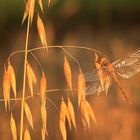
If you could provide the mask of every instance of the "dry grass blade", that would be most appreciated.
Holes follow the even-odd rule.
[[[22,25],[23,24],[29,13],[30,6],[31,2],[31,0],[28,0],[26,4],[26,5],[23,17],[22,21]]]
[[[85,100],[81,100],[80,107],[81,111],[82,121],[83,124],[85,129],[87,128],[90,129],[90,119],[89,114],[87,108],[85,104]]]
[[[67,138],[66,128],[65,123],[63,120],[59,120],[59,125],[60,129],[63,139],[64,140],[68,139]]]
[[[27,126],[24,133],[24,140],[31,140],[31,138],[29,130],[28,131]]]
[[[100,80],[101,88],[104,89],[104,75],[102,70],[102,66],[101,65],[98,61],[99,58],[97,54],[95,52],[95,64],[98,74]]]
[[[43,23],[38,13],[37,22],[37,27],[40,39],[42,44],[45,49],[46,47],[48,52],[47,42],[46,37],[45,28]]]
[[[45,140],[45,136],[48,135],[48,134],[46,126],[47,120],[47,113],[46,108],[44,103],[42,104],[41,105],[41,113],[42,123],[42,127],[41,132],[42,140]]]
[[[33,120],[32,116],[31,111],[27,103],[25,101],[24,107],[25,113],[28,121],[33,130],[34,130],[33,124]]]
[[[60,114],[59,125],[61,134],[63,138],[63,140],[66,140],[67,135],[66,132],[66,128],[65,124],[67,112],[67,107],[63,99],[63,97],[61,102],[60,109]]]
[[[108,94],[108,90],[111,82],[110,79],[110,77],[108,75],[105,79],[105,88],[106,96]]]
[[[42,123],[42,127],[45,131],[46,129],[47,119],[47,113],[46,109],[45,104],[41,104],[41,115]],[[48,131],[46,131],[46,132],[47,132]]]
[[[40,91],[41,103],[44,104],[45,104],[46,100],[46,88],[47,90],[46,83],[46,78],[44,72],[43,72],[40,82]]]
[[[70,117],[70,118],[75,129],[76,131],[76,126],[75,115],[73,106],[69,98],[68,99],[68,110]]]
[[[17,133],[16,124],[12,113],[11,112],[10,125],[12,133],[13,140],[17,140]]]
[[[38,2],[42,12],[43,12],[43,7],[42,0],[38,0]]]
[[[65,103],[62,97],[62,100],[60,110],[60,118],[63,118],[65,121],[65,118],[67,118],[70,130],[71,130],[71,120],[70,116],[67,105]]]
[[[45,140],[46,131],[47,130],[42,128],[41,130],[41,134],[42,140]]]
[[[11,64],[10,65],[10,61],[8,65],[8,70],[7,71],[9,74],[11,86],[15,97],[16,99],[16,79],[14,70]]]
[[[35,74],[31,66],[27,63],[27,75],[29,86],[31,93],[32,97],[33,95],[33,83],[34,85],[37,81]]]
[[[67,107],[64,101],[63,96],[61,100],[60,111],[60,120],[62,116],[62,118],[66,118],[67,112]]]
[[[30,16],[30,23],[32,23],[34,14],[34,10],[35,0],[31,0],[30,11],[29,10],[30,14],[29,13]]]
[[[78,108],[80,106],[81,98],[85,98],[86,91],[86,87],[85,80],[84,76],[82,72],[81,71],[78,77]]]
[[[67,112],[66,117],[67,118],[70,130],[71,130],[72,126],[71,128],[71,121],[70,114],[68,110],[68,106],[67,108]]]
[[[64,71],[67,82],[70,88],[71,90],[72,88],[72,78],[70,65],[67,59],[66,58],[65,56],[64,61]]]
[[[30,23],[32,23],[33,18],[34,14],[34,10],[35,0],[28,0],[26,4],[26,6],[23,17],[22,21],[22,25],[27,17],[27,16],[31,16],[29,17],[30,19]]]
[[[29,63],[27,63],[27,71],[30,73],[27,73],[31,75],[32,82],[35,84],[37,81],[37,79],[33,70]]]
[[[95,115],[90,104],[89,105],[88,101],[85,100],[85,106],[87,109],[87,111],[89,115],[94,122],[96,124],[97,124]]]
[[[10,77],[9,73],[5,70],[3,80],[3,93],[5,106],[5,110],[7,110],[7,107],[8,105],[10,110]]]

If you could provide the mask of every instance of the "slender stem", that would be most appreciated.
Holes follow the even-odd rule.
[[[67,89],[52,89],[46,90],[46,94],[52,93],[51,94],[54,92],[59,92],[62,91],[66,92],[71,91],[69,92],[73,91],[71,92],[76,92],[79,90],[77,88],[73,89],[72,90],[68,88],[69,89],[65,88]],[[20,97],[16,98],[11,98],[8,100],[13,101],[22,101],[22,98]],[[24,96],[24,100],[28,100],[28,99],[32,98],[32,95],[30,95],[25,97]],[[0,102],[4,102],[6,100],[2,98],[1,100],[0,98]],[[81,95],[86,95],[86,96],[90,95],[94,94],[93,93],[91,94],[83,94]],[[40,96],[40,93],[35,94],[38,96]],[[56,93],[56,94],[57,94],[58,93]]]
[[[48,46],[48,49],[54,48],[58,48],[62,49],[66,48],[64,49],[68,48],[72,48],[85,50],[93,52],[96,52],[104,56],[106,55],[104,54],[99,51],[95,49],[82,46]],[[16,51],[10,54],[5,63],[6,65],[6,63],[13,55],[21,53],[25,53],[26,50],[20,50]],[[45,49],[42,47],[38,47],[36,48],[35,48],[27,50],[27,52],[32,52],[40,50],[41,50]]]
[[[25,50],[24,65],[24,71],[23,84],[22,97],[21,110],[21,114],[20,129],[20,140],[24,139],[23,138],[23,125],[24,111],[24,104],[25,98],[24,100],[25,96],[25,92],[26,78],[26,68],[27,64],[26,66],[27,61],[28,51],[28,42],[29,36],[30,22],[30,13],[28,17],[27,30],[26,39]]]
[[[21,98],[10,98],[9,101],[21,101]],[[0,102],[4,102],[5,100],[9,100],[7,99],[2,99],[4,98],[0,99]]]
[[[43,68],[37,57],[35,56],[33,52],[30,52],[30,53],[34,58],[39,65],[42,71],[43,72],[44,72]]]
[[[47,99],[53,106],[59,113],[60,110],[59,109],[54,102],[47,97]]]
[[[66,54],[70,56],[77,64],[79,68],[80,73],[81,72],[81,68],[79,63],[74,56],[71,55],[66,49],[62,48]]]

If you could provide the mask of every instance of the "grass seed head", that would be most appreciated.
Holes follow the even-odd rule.
[[[71,90],[72,88],[72,79],[71,68],[69,63],[66,57],[64,59],[64,71],[65,75],[68,85],[70,88]]]
[[[12,113],[11,112],[10,125],[12,133],[13,140],[17,140],[17,133],[16,124]]]

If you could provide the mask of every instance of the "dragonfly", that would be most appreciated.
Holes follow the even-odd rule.
[[[97,54],[95,54],[95,61],[96,69],[91,72],[88,72],[84,73],[85,80],[88,85],[86,89],[86,94],[89,95],[95,93],[104,92],[105,90],[107,95],[108,88],[111,86],[113,80],[116,84],[117,84],[121,91],[125,99],[129,102],[126,92],[120,83],[119,78],[124,79],[128,79],[134,76],[138,73],[140,72],[140,49],[137,50],[130,54],[125,58],[123,59],[119,59],[116,61],[112,63],[110,63],[106,56],[97,56]]]

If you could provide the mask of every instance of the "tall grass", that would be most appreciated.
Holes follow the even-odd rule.
[[[31,139],[31,135],[28,127],[26,123],[24,122],[26,117],[33,131],[35,131],[33,121],[33,117],[29,106],[26,100],[30,98],[34,98],[34,87],[37,82],[38,78],[34,71],[34,69],[28,62],[28,58],[29,52],[33,57],[41,69],[42,74],[39,85],[40,91],[39,96],[40,94],[40,110],[41,120],[42,124],[40,130],[42,140],[45,140],[48,134],[46,125],[47,121],[47,114],[49,113],[46,109],[46,99],[60,112],[59,121],[59,126],[62,137],[65,140],[67,139],[66,120],[68,121],[69,127],[72,130],[72,124],[76,132],[77,131],[74,108],[69,95],[67,97],[69,103],[65,103],[64,98],[61,99],[60,109],[56,106],[54,102],[49,99],[46,95],[46,93],[51,92],[66,91],[71,94],[76,91],[78,94],[78,108],[80,108],[81,115],[83,126],[84,124],[85,129],[90,129],[90,119],[97,123],[95,118],[94,113],[90,105],[87,101],[85,96],[86,94],[86,88],[84,76],[81,68],[79,63],[65,48],[76,48],[83,49],[100,53],[96,50],[84,47],[76,46],[47,46],[47,39],[44,24],[37,11],[37,28],[42,45],[42,47],[37,48],[29,49],[29,44],[30,30],[33,20],[35,13],[35,0],[28,0],[26,4],[23,18],[22,23],[23,24],[27,17],[27,25],[25,45],[25,49],[23,50],[13,52],[8,58],[5,64],[5,72],[3,82],[3,87],[5,107],[6,111],[8,106],[10,111],[10,102],[14,100],[17,101],[21,101],[20,125],[19,140],[26,139]],[[43,68],[37,57],[34,55],[34,51],[42,50],[46,51],[47,56],[51,48],[58,48],[62,49],[68,57],[69,57],[78,65],[79,69],[78,89],[73,88],[71,67],[68,61],[66,55],[64,61],[64,72],[66,79],[68,88],[64,89],[55,89],[47,90],[47,84],[48,82]],[[23,81],[22,90],[22,98],[17,98],[16,90],[16,75],[13,67],[10,61],[13,56],[20,53],[24,53]],[[16,124],[14,117],[11,112],[11,120],[10,122],[13,139],[14,140],[18,139],[17,129]],[[40,7],[43,13],[43,7],[42,0],[37,0]],[[32,94],[26,97],[27,82],[28,81],[29,92]],[[12,88],[15,98],[10,98],[10,92]],[[8,68],[6,68],[6,63],[8,63]],[[50,4],[50,0],[49,2],[48,6]]]
[[[39,131],[39,139],[43,140],[48,139],[49,135],[49,129],[47,128],[47,124],[49,121],[48,117],[50,113],[47,106],[49,101],[54,108],[55,108],[58,113],[58,119],[57,123],[61,139],[68,140],[68,131],[74,132],[78,134],[82,135],[81,130],[84,130],[88,133],[92,130],[94,131],[98,131],[98,127],[102,129],[102,123],[106,123],[105,121],[101,122],[98,122],[98,119],[94,113],[93,109],[89,103],[88,98],[86,92],[87,87],[84,73],[80,63],[68,50],[73,48],[81,51],[90,53],[93,55],[98,54],[103,57],[106,57],[106,55],[95,49],[79,46],[49,46],[45,27],[39,12],[34,8],[36,8],[35,4],[39,5],[42,13],[43,13],[43,5],[42,0],[38,0],[38,3],[34,0],[27,0],[27,3],[25,5],[25,9],[22,24],[27,20],[27,24],[25,46],[25,50],[18,50],[12,53],[7,59],[4,65],[5,70],[4,74],[3,83],[3,87],[4,99],[1,99],[0,101],[4,101],[5,105],[5,109],[7,112],[8,108],[11,114],[10,121],[11,131],[13,140],[18,140],[16,139],[25,140],[29,140],[38,132],[36,132],[34,120],[36,119],[33,113],[29,102],[28,101],[32,102],[36,96],[39,97],[39,112],[38,112],[41,125],[40,124]],[[45,54],[46,58],[48,57],[51,50],[57,48],[63,51],[63,64],[62,66],[66,84],[61,88],[56,88],[48,89],[49,81],[44,66],[46,64],[42,64],[35,53],[40,51]],[[24,60],[22,86],[22,95],[20,98],[17,91],[17,85],[18,81],[15,81],[18,79],[15,72],[15,68],[12,66],[11,59],[18,54],[24,54]],[[36,23],[41,45],[37,48],[30,48],[29,43],[30,29],[34,23],[33,20],[34,16],[38,17]],[[10,103],[15,100],[15,104],[19,101],[21,105],[20,114],[20,127],[18,131],[17,123],[14,117],[13,108],[10,108]],[[109,109],[108,105],[102,97],[101,97],[95,105],[95,107],[102,111],[100,107],[103,107],[103,112],[97,117],[101,118],[105,115],[105,110]],[[66,93],[60,97],[58,97],[59,101],[59,107],[54,101],[49,98],[48,93],[60,93]],[[31,64],[30,56],[32,56],[35,62],[39,67],[40,72],[36,73],[36,68]],[[78,68],[77,76],[75,79],[73,72],[72,73],[73,68],[71,62],[75,64]],[[113,110],[113,117],[119,117],[121,116],[118,112]],[[77,86],[74,85],[74,81],[77,77]],[[10,91],[14,93],[14,97],[11,98]],[[49,7],[52,1],[48,1]],[[101,136],[94,136],[100,139]],[[98,73],[101,83],[100,73]],[[107,117],[113,121],[110,116]],[[135,124],[132,120],[132,126]],[[125,113],[121,109],[120,113],[121,112]],[[107,113],[111,115],[109,111]],[[127,115],[126,118],[130,118]],[[91,62],[95,63],[96,66],[96,62]],[[75,98],[73,101],[73,97]],[[79,128],[82,126],[80,130]],[[34,132],[34,134],[31,133]],[[115,135],[116,140],[119,136],[116,139]]]

